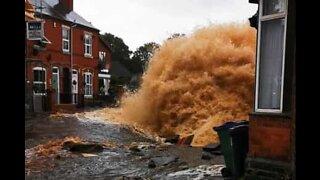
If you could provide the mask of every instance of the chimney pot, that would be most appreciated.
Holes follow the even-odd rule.
[[[73,0],[59,0],[61,4],[62,3],[65,7],[65,8],[69,10],[69,11],[73,11]]]

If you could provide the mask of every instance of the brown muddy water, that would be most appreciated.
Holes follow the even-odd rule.
[[[161,136],[176,134],[183,136],[194,135],[193,146],[204,146],[210,143],[216,143],[218,140],[217,134],[212,131],[212,127],[220,125],[228,121],[248,120],[248,113],[252,110],[253,98],[253,87],[255,59],[256,35],[256,30],[247,24],[240,24],[234,23],[230,24],[214,25],[196,30],[190,35],[172,39],[165,41],[151,59],[146,73],[143,75],[141,87],[137,93],[127,95],[123,97],[120,107],[121,111],[112,109],[106,109],[105,117],[110,118],[114,118],[116,121],[132,125],[150,134],[155,134]]]
[[[224,164],[223,156],[217,156],[210,160],[205,160],[201,159],[202,149],[185,146],[170,145],[162,143],[158,140],[136,132],[132,129],[122,125],[108,122],[98,117],[86,116],[84,112],[76,114],[69,114],[39,115],[26,120],[25,123],[25,150],[26,170],[25,179],[106,179],[136,179],[222,179],[220,171]],[[92,157],[86,157],[63,150],[57,155],[45,157],[41,157],[36,154],[34,150],[37,145],[48,143],[51,140],[62,139],[66,137],[77,137],[84,141],[93,142],[107,142],[113,145],[105,149],[101,152]],[[154,168],[149,168],[148,163],[152,157],[167,157],[169,156],[178,157],[177,161],[168,165]],[[128,148],[133,145],[140,147],[140,152],[133,151]]]

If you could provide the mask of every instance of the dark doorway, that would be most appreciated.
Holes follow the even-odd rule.
[[[71,103],[71,85],[70,72],[69,68],[63,68],[63,87],[61,95],[61,103]]]

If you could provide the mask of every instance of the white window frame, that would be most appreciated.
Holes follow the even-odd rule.
[[[54,74],[58,76],[57,81],[58,88],[57,91],[58,96],[57,99],[57,104],[60,104],[60,82],[59,78],[60,80],[59,76],[60,72],[60,68],[58,66],[54,66],[53,68],[52,66],[52,77]],[[53,70],[57,70],[57,72],[53,72]],[[53,87],[53,82],[52,85]],[[53,77],[52,78],[53,80]]]
[[[72,72],[72,94],[78,94],[78,84],[79,79],[78,74],[78,70],[77,69],[73,69]],[[77,83],[76,85],[73,85],[73,83],[74,79]]]
[[[46,73],[46,69],[42,67],[34,67],[32,72],[33,74],[33,85],[36,84],[44,84],[44,85],[45,91],[47,87],[46,84],[47,75]],[[44,78],[44,82],[40,81],[35,81],[34,76],[34,70],[44,71],[44,76],[45,76]],[[36,95],[46,95],[46,91],[45,93],[39,93],[33,92],[35,96]]]
[[[99,51],[99,60],[103,62],[104,61],[105,61],[106,56],[106,52],[104,51]]]
[[[87,57],[92,57],[92,34],[90,33],[84,33],[84,56]],[[90,41],[90,43],[86,43],[86,37],[88,37]],[[89,53],[86,52],[87,46],[89,49]]]
[[[256,72],[255,101],[255,112],[277,113],[281,113],[283,110],[283,96],[284,86],[285,58],[286,37],[287,21],[287,16],[288,0],[284,0],[285,2],[285,8],[284,12],[268,15],[263,15],[263,0],[259,0],[259,11],[258,34],[258,38],[257,59]],[[282,68],[281,86],[280,103],[280,108],[278,109],[259,109],[258,107],[259,87],[259,83],[260,55],[260,48],[261,28],[261,22],[270,20],[279,19],[283,17],[285,22],[284,29],[283,45]],[[267,0],[265,0],[265,1],[269,1]]]
[[[85,75],[84,77],[84,81],[86,84],[85,83],[84,96],[87,97],[92,97],[93,95],[93,73],[89,72],[85,72],[84,75]],[[86,86],[89,86],[90,89],[88,90],[91,91],[91,94],[86,94]],[[87,83],[87,76],[91,77],[90,81],[91,83],[92,84]]]
[[[63,25],[62,26],[62,48],[63,52],[68,52],[69,54],[70,50],[70,27]],[[66,30],[68,31],[68,39],[64,39],[63,35],[63,31]],[[68,44],[68,49],[65,49],[64,46],[64,42],[67,42]]]

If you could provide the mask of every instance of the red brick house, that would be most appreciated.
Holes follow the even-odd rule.
[[[77,105],[80,106],[96,97],[99,93],[99,86],[98,81],[99,73],[99,51],[105,52],[105,57],[109,57],[108,62],[110,61],[110,52],[107,48],[102,46],[100,40],[99,30],[73,10],[73,0],[30,0],[30,3],[36,8],[35,16],[43,20],[44,36],[41,40],[27,40],[26,49],[26,86],[31,104],[34,111],[40,111],[54,109],[60,106],[74,109]]]
[[[108,91],[110,86],[110,79],[111,77],[110,72],[111,54],[111,48],[108,42],[106,42],[100,35],[99,38],[99,61],[98,66],[99,72],[98,76],[99,86],[99,95],[103,96],[108,95]]]
[[[296,163],[295,159],[296,149],[295,145],[296,121],[296,78],[295,73],[296,51],[296,26],[295,22],[296,16],[296,4],[295,0],[280,0],[276,1],[266,0],[249,0],[249,3],[254,3],[259,5],[257,16],[251,19],[251,24],[257,28],[257,46],[255,95],[254,111],[249,114],[249,151],[247,161],[247,179],[295,179]]]

